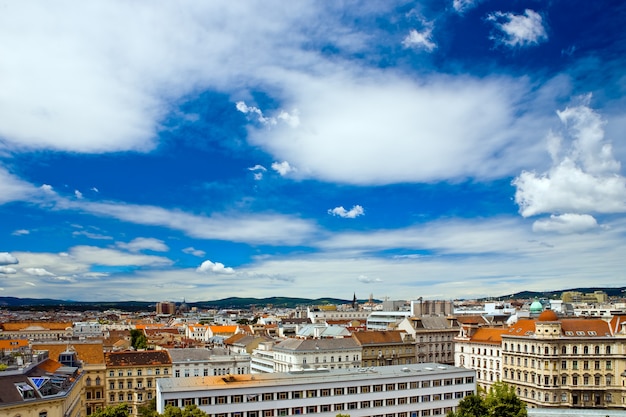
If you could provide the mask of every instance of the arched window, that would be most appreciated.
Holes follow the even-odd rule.
[[[605,352],[606,354],[610,354],[611,352],[611,348],[610,346],[606,346],[605,348]]]
[[[573,354],[578,354],[578,348],[577,346],[573,346],[572,351]]]
[[[600,348],[599,346],[595,346],[594,350],[595,354],[600,354]]]
[[[549,347],[546,346],[544,349],[544,353],[545,355],[549,355]]]
[[[561,352],[564,356],[567,352],[567,348],[566,346],[562,346]]]
[[[583,348],[583,352],[584,354],[588,354],[589,352],[589,348],[588,346],[584,346]]]

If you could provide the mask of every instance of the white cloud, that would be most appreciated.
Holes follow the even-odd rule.
[[[4,266],[0,266],[0,274],[16,274],[17,270],[14,268]]]
[[[231,274],[235,273],[234,269],[230,267],[225,267],[224,264],[217,262],[215,263],[209,260],[205,260],[196,270],[203,273],[208,272],[219,274]]]
[[[537,144],[541,141],[530,132],[547,128],[548,120],[542,112],[547,103],[529,102],[519,105],[526,89],[525,81],[498,77],[479,79],[468,77],[432,77],[418,82],[377,71],[359,75],[339,71],[334,75],[314,77],[294,73],[283,80],[292,92],[293,106],[300,108],[300,124],[296,127],[281,124],[270,127],[250,125],[248,140],[271,154],[278,160],[289,161],[289,165],[272,165],[296,179],[312,178],[324,181],[364,185],[375,185],[404,182],[426,182],[465,177],[494,178],[517,172],[529,161],[535,162],[542,157]],[[287,170],[294,165],[298,170]]]
[[[546,172],[539,174],[527,171],[522,172],[512,183],[516,186],[515,201],[519,205],[522,216],[527,217],[547,213],[617,213],[626,212],[626,178],[620,175],[620,163],[613,158],[611,145],[604,138],[603,121],[600,116],[586,105],[582,104],[557,113],[565,126],[565,132],[561,135],[553,134],[548,138],[549,151],[553,159],[553,166]]]
[[[383,280],[379,278],[372,278],[364,275],[360,275],[359,277],[358,275],[357,281],[368,284],[372,283],[376,283],[383,282]]]
[[[548,36],[543,24],[542,16],[538,13],[530,9],[526,9],[523,15],[516,15],[512,13],[495,12],[489,15],[487,19],[495,22],[497,28],[503,32],[504,36],[500,38],[493,38],[497,41],[511,47],[524,47],[538,44],[547,40]]]
[[[533,231],[538,232],[553,232],[566,234],[587,232],[598,227],[597,221],[593,216],[586,214],[575,214],[568,213],[560,215],[551,215],[549,219],[543,219],[535,221],[533,225]]]
[[[90,190],[95,192],[97,193],[99,192],[98,188],[94,187],[93,186]]]
[[[30,234],[30,231],[25,229],[18,229],[13,232],[12,235],[17,236],[21,236]]]
[[[56,275],[48,271],[44,268],[23,268],[22,271],[28,275],[40,277],[50,276],[54,276]]]
[[[131,254],[113,249],[90,246],[75,246],[69,250],[69,255],[78,262],[93,265],[118,266],[161,266],[170,265],[173,263],[170,259],[163,257],[139,254]]]
[[[74,194],[77,199],[81,199],[83,198],[83,194],[78,190],[76,190],[75,189]]]
[[[337,216],[344,218],[355,218],[359,216],[364,215],[364,211],[363,207],[359,205],[354,205],[350,210],[346,210],[343,206],[341,206],[328,210],[328,213],[332,215]]]
[[[431,53],[437,46],[432,40],[432,28],[428,27],[421,31],[418,31],[414,29],[410,30],[409,34],[405,37],[402,43],[404,47],[409,48],[423,49]]]
[[[275,126],[281,121],[292,127],[297,127],[300,122],[297,111],[292,112],[291,114],[283,110],[279,111],[275,117],[265,117],[260,109],[253,106],[251,107],[247,106],[245,102],[241,101],[236,103],[236,109],[245,114],[256,116],[256,120],[261,124],[267,126]]]
[[[158,239],[152,238],[146,238],[140,237],[134,239],[130,242],[127,243],[123,242],[117,242],[116,245],[118,247],[127,250],[131,252],[139,252],[144,250],[148,250],[160,252],[166,252],[170,249],[164,242]]]
[[[0,265],[3,265],[18,264],[19,262],[17,258],[11,254],[7,252],[0,252]]]
[[[296,169],[290,165],[288,161],[285,161],[281,162],[276,162],[272,163],[271,167],[282,176],[284,176],[288,175],[288,174],[296,171]]]
[[[479,0],[453,0],[453,7],[455,11],[459,13],[463,13],[468,10],[474,7],[478,2],[479,4]]]
[[[40,193],[40,192],[35,186],[20,179],[11,174],[2,167],[0,165],[0,205],[8,202],[25,200],[33,197]]]
[[[259,164],[256,165],[252,167],[249,167],[248,170],[253,171],[262,171],[264,172],[268,170],[263,166]]]
[[[187,254],[190,254],[197,257],[201,257],[205,256],[206,252],[202,250],[196,249],[193,247],[186,247],[188,248],[184,248],[182,251]]]
[[[76,231],[72,232],[73,237],[74,236],[84,236],[91,239],[98,240],[110,240],[114,239],[110,236],[94,233],[83,230],[79,231]]]

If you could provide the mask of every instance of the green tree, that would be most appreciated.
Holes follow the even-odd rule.
[[[114,406],[108,406],[91,414],[90,417],[129,417],[128,406],[124,403]]]
[[[209,415],[197,407],[197,405],[193,404],[185,406],[185,408],[181,410],[180,408],[172,406],[167,406],[164,411],[162,415],[164,417],[206,417]]]
[[[491,387],[485,398],[485,404],[489,410],[489,415],[495,417],[527,417],[527,409],[526,405],[515,393],[514,387],[508,385],[502,382],[496,382]]]
[[[159,413],[156,410],[156,398],[152,398],[154,399],[150,400],[142,405],[138,405],[138,413],[137,413],[139,417],[159,417]]]
[[[131,335],[131,343],[132,347],[136,350],[145,349],[147,348],[147,339],[143,331],[137,329],[133,329],[130,331]]]
[[[502,382],[495,382],[487,393],[480,390],[478,394],[469,395],[460,401],[456,412],[449,412],[447,417],[527,417],[526,404],[518,398],[515,393],[514,388]]]

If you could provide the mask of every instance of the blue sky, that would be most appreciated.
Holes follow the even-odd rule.
[[[499,1],[453,0],[413,2],[225,1],[134,2],[128,1],[6,2],[0,20],[0,296],[39,297],[89,301],[122,300],[206,301],[232,296],[369,297],[399,299],[499,296],[522,290],[555,290],[580,286],[620,286],[624,284],[626,244],[626,137],[626,5],[619,1]]]

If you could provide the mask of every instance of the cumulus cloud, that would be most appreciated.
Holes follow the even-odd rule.
[[[355,218],[359,216],[364,215],[364,211],[363,207],[359,205],[354,205],[350,210],[346,210],[343,206],[336,207],[328,210],[328,213],[334,216],[338,216],[344,218]]]
[[[83,198],[83,194],[78,190],[76,190],[75,189],[74,194],[77,199],[81,199]]]
[[[611,145],[604,138],[603,119],[585,103],[558,112],[559,117],[565,127],[563,134],[550,134],[548,142],[548,148],[554,164],[547,172],[541,173],[523,171],[512,183],[516,187],[515,200],[522,216],[528,217],[546,213],[570,213],[574,214],[597,213],[620,213],[626,211],[626,178],[620,175],[620,163],[613,157]]]
[[[488,16],[488,20],[495,22],[496,28],[503,32],[503,36],[499,37],[492,37],[495,41],[511,47],[524,47],[538,44],[547,40],[548,36],[543,24],[542,16],[538,13],[530,9],[526,9],[523,15],[516,15],[512,13],[494,12]]]
[[[170,265],[173,263],[170,259],[163,257],[140,254],[133,254],[108,248],[102,248],[91,246],[74,246],[69,252],[70,256],[75,260],[81,263],[92,265],[119,266],[161,266]]]
[[[197,272],[207,273],[207,272],[211,273],[220,274],[234,274],[235,270],[231,267],[227,267],[223,264],[218,262],[215,263],[209,260],[205,260],[197,269],[196,268]]]
[[[286,161],[282,161],[284,162],[275,162],[271,164],[272,169],[279,173],[281,176],[285,176],[290,173],[291,173],[297,170]]]
[[[292,112],[291,114],[281,109],[275,117],[266,117],[259,107],[249,106],[243,101],[236,102],[236,109],[242,113],[255,116],[257,121],[261,124],[267,126],[274,126],[282,121],[292,127],[297,127],[300,122],[297,111]]]
[[[428,52],[432,52],[437,46],[432,40],[432,28],[428,27],[421,31],[418,31],[415,29],[410,30],[409,34],[405,37],[402,43],[404,47],[408,48],[423,49]]]
[[[476,6],[479,2],[479,0],[453,0],[453,6],[454,10],[458,13],[463,13],[468,10]]]
[[[8,265],[15,264],[19,263],[18,259],[14,256],[11,254],[7,252],[0,252],[0,265]]]
[[[597,228],[598,226],[596,219],[592,216],[587,214],[577,214],[568,213],[560,215],[551,215],[549,219],[543,219],[535,221],[533,225],[533,231],[538,232],[553,232],[566,234],[577,233],[582,233]]]
[[[25,229],[18,229],[13,232],[12,235],[17,236],[21,236],[30,234],[30,231]]]
[[[419,82],[373,70],[365,76],[343,72],[326,76],[312,77],[295,74],[285,80],[300,111],[300,124],[296,127],[278,125],[270,129],[250,123],[248,141],[270,153],[279,161],[289,161],[289,165],[272,165],[286,173],[288,167],[298,167],[288,173],[295,179],[313,178],[318,180],[363,185],[377,185],[404,182],[426,182],[465,177],[492,178],[520,171],[524,163],[541,157],[538,141],[530,132],[547,124],[547,118],[538,111],[543,109],[544,103],[518,104],[526,90],[525,82],[504,77],[485,78],[433,76]],[[390,135],[389,125],[395,127]]]
[[[0,266],[0,274],[16,274],[17,270],[14,268],[4,266]]]
[[[357,281],[368,284],[373,283],[383,282],[383,280],[379,278],[374,278],[363,275],[359,275],[361,276],[358,276]]]
[[[198,249],[196,249],[193,247],[186,247],[188,248],[184,248],[182,251],[187,254],[190,254],[197,257],[201,257],[205,256],[206,252],[202,250]]]
[[[116,245],[118,247],[127,250],[131,252],[139,252],[144,250],[148,250],[160,252],[166,252],[170,249],[164,242],[158,239],[152,238],[148,238],[138,237],[127,243],[125,242],[117,242]]]
[[[50,276],[54,276],[56,275],[48,271],[44,268],[23,268],[23,270],[22,271],[28,275],[42,277]]]

